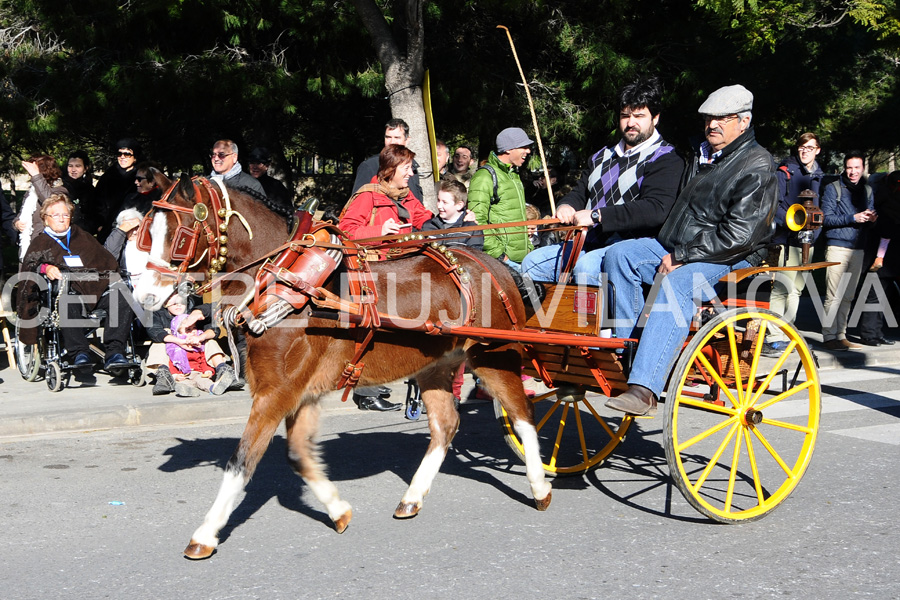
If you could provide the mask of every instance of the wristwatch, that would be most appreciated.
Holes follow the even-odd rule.
[[[599,224],[600,222],[600,214],[599,210],[595,209],[593,210],[592,210],[590,214],[591,218],[594,223]]]

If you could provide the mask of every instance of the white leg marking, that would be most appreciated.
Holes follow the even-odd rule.
[[[226,471],[215,502],[205,517],[203,524],[195,531],[192,537],[192,541],[214,548],[218,546],[218,533],[225,525],[230,515],[233,511],[237,500],[245,485],[244,478],[233,472]]]
[[[543,500],[551,492],[551,485],[546,479],[540,454],[537,434],[534,426],[522,420],[514,422],[514,427],[523,444],[526,464],[526,475],[531,486],[533,497],[537,500]]]
[[[415,474],[408,489],[404,495],[402,501],[421,505],[425,495],[429,492],[430,487],[444,460],[446,453],[446,448],[438,448],[426,454]]]
[[[304,478],[304,480],[318,500],[324,505],[330,518],[335,521],[352,509],[351,505],[339,497],[339,493],[335,485],[329,480],[323,476],[322,478],[316,480]]]

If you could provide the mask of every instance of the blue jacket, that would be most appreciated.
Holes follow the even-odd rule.
[[[772,243],[779,244],[789,243],[793,246],[800,246],[795,233],[789,230],[786,225],[786,217],[787,211],[790,206],[799,202],[798,197],[800,192],[808,189],[818,194],[813,203],[821,208],[821,194],[820,187],[824,174],[818,163],[814,163],[814,171],[809,171],[803,166],[796,157],[792,156],[782,161],[776,172],[778,191],[779,204],[776,210],[775,222],[777,228]],[[820,235],[821,229],[814,232],[814,241]]]
[[[865,204],[853,205],[852,196],[843,174],[838,180],[825,186],[821,199],[821,205],[824,215],[823,229],[827,245],[856,249],[864,249],[866,233],[870,228],[868,223],[857,223],[854,219],[855,214],[874,207],[874,198],[872,188],[861,180],[859,184],[864,186],[866,200]]]

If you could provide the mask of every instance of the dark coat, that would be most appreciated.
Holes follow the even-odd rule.
[[[601,223],[593,227],[585,247],[586,251],[606,246],[613,233],[624,239],[655,236],[669,215],[676,198],[685,163],[684,159],[675,152],[669,152],[646,164],[640,186],[640,195],[635,201],[609,205],[599,209]],[[589,181],[596,165],[589,165],[582,172],[574,188],[562,198],[558,205],[570,205],[576,210],[588,209],[588,203],[591,193]]]
[[[867,233],[871,228],[872,223],[857,223],[854,218],[855,214],[874,207],[874,195],[871,187],[861,179],[856,194],[852,193],[847,184],[846,178],[842,175],[836,182],[827,184],[822,194],[821,207],[824,214],[823,228],[826,244],[853,249],[861,249],[865,247]]]
[[[776,232],[772,243],[783,244],[788,243],[792,246],[800,246],[796,233],[789,230],[786,223],[787,211],[792,204],[802,203],[797,199],[801,191],[811,190],[817,194],[813,204],[819,208],[821,204],[820,188],[824,174],[818,163],[814,163],[815,169],[810,172],[796,157],[792,156],[783,161],[778,167],[776,175],[779,203],[775,215]],[[816,229],[814,233],[814,241],[820,234],[822,229]]]
[[[294,211],[292,197],[287,188],[282,182],[266,174],[262,174],[257,180],[261,185],[271,204],[284,208],[289,213]]]
[[[447,238],[441,241],[447,245],[464,245],[470,248],[481,250],[483,249],[484,239],[483,233],[475,232],[456,234],[450,233],[429,236],[427,237]],[[424,223],[421,229],[423,232],[434,231],[469,226],[478,225],[473,221],[468,222],[464,221],[466,213],[462,213],[454,223],[448,224],[443,221],[440,216],[436,216]]]
[[[118,262],[93,236],[76,226],[72,226],[68,245],[71,253],[80,257],[84,267],[76,268],[68,268],[63,258],[68,254],[61,245],[45,232],[38,235],[28,248],[22,264],[22,272],[39,274],[41,265],[45,264],[58,266],[61,271],[71,273],[70,292],[81,296],[88,310],[92,309],[109,286],[111,274],[118,272]],[[36,316],[40,307],[36,281],[30,279],[20,287],[18,302],[18,315],[20,319],[30,320]],[[34,344],[37,340],[36,322],[29,327],[23,325],[19,338],[26,344]]]
[[[127,196],[135,191],[136,165],[126,171],[114,163],[110,168],[105,171],[98,181],[96,188],[96,204],[99,210],[99,219],[102,229],[100,236],[103,240],[112,228],[115,217],[121,210],[122,203]]]
[[[670,215],[660,231],[658,239],[662,246],[671,252],[674,259],[682,263],[701,262],[732,265],[744,259],[757,266],[765,256],[765,248],[773,233],[774,216],[778,201],[773,159],[769,153],[756,142],[754,132],[751,128],[725,147],[715,162],[700,165],[698,160],[693,163],[693,175],[678,197]]]

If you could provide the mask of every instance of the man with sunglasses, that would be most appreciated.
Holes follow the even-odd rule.
[[[141,153],[141,146],[135,139],[127,137],[119,140],[115,145],[117,149],[115,153],[116,163],[105,171],[98,181],[95,192],[102,224],[98,237],[102,242],[112,229],[114,220],[121,210],[124,199],[135,190],[136,165]]]
[[[223,139],[215,142],[209,154],[213,170],[210,177],[222,179],[226,185],[254,195],[261,201],[267,198],[264,188],[253,176],[243,171],[238,158],[238,145],[230,139]]]
[[[751,126],[753,95],[740,84],[717,89],[698,110],[703,120],[706,140],[688,168],[689,177],[657,237],[626,240],[612,245],[605,256],[603,269],[615,291],[615,329],[618,338],[641,337],[628,378],[629,390],[607,402],[607,407],[635,415],[654,414],[659,396],[688,334],[698,301],[710,300],[715,294],[712,285],[732,270],[760,264],[765,256],[777,204],[777,185],[774,174],[775,166],[771,155],[757,143]],[[659,290],[644,323],[644,302],[642,284],[652,284]]]

